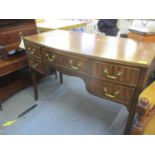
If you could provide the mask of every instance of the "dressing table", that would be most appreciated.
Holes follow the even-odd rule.
[[[122,104],[128,109],[129,113],[127,123],[125,129],[124,134],[129,134],[131,129],[132,123],[136,112],[136,108],[138,101],[138,96],[143,89],[149,84],[151,77],[152,73],[155,68],[155,43],[146,43],[141,41],[137,41],[130,39],[116,37],[104,36],[101,34],[90,34],[78,32],[59,30],[55,30],[40,34],[24,37],[24,42],[26,50],[28,62],[31,72],[32,78],[35,94],[35,99],[38,100],[38,95],[36,79],[34,72],[40,72],[41,74],[48,75],[50,68],[60,71],[61,83],[63,82],[62,75],[65,74],[73,76],[77,76],[83,79],[85,83],[86,90],[93,95]]]

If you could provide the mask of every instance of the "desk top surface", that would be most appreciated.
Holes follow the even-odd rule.
[[[67,53],[72,53],[81,54],[86,56],[100,58],[112,61],[121,62],[135,65],[145,67],[151,64],[155,56],[155,43],[152,42],[152,43],[137,41],[130,39],[115,37],[105,36],[101,34],[90,34],[86,33],[69,31],[59,30],[54,30],[56,31],[51,31],[30,36],[24,38],[27,40],[38,44],[39,44],[43,45],[47,47],[64,51]]]

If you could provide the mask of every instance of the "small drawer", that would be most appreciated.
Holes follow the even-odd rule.
[[[31,43],[25,42],[25,44],[26,52],[31,55],[37,58],[41,59],[41,54],[40,47],[36,45]]]
[[[129,86],[136,86],[139,74],[139,69],[127,67],[113,64],[104,63],[100,63],[93,61],[92,66],[92,76],[96,78],[98,78],[102,80],[110,81]]]
[[[42,48],[42,53],[44,60],[49,62],[50,63],[56,64],[59,65],[61,64],[61,60],[60,55],[50,49],[51,50],[44,48]]]
[[[63,66],[64,66],[71,70],[84,73],[89,73],[90,61],[85,58],[75,57],[77,56],[66,55],[62,55],[62,58],[63,62],[62,60]]]
[[[39,72],[43,74],[44,74],[44,69],[43,64],[39,61],[29,56],[27,56],[28,60],[28,63],[30,67]]]
[[[93,92],[97,95],[108,99],[113,100],[117,102],[119,102],[123,104],[129,105],[131,102],[132,101],[135,89],[134,88],[130,88],[118,85],[119,84],[115,84],[108,82],[106,82],[98,80],[93,79],[93,81],[92,79],[90,85],[92,92]]]

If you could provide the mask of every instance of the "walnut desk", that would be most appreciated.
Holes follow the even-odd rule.
[[[84,80],[87,91],[92,94],[103,98],[117,102],[126,106],[129,112],[128,120],[126,126],[124,133],[129,134],[132,124],[136,109],[139,94],[147,84],[155,67],[154,59],[155,55],[155,44],[151,43],[146,43],[129,39],[113,37],[108,37],[101,35],[97,34],[90,34],[70,31],[58,30],[47,32],[44,33],[30,36],[24,38],[25,47],[26,47],[28,61],[31,72],[32,78],[35,94],[35,98],[37,101],[38,97],[37,86],[34,72],[36,71],[42,73],[40,74],[48,75],[49,69],[55,69],[59,71],[62,83],[62,74],[77,76]]]

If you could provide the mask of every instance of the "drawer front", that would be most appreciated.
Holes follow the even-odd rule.
[[[44,74],[44,69],[43,64],[39,61],[29,56],[27,56],[28,58],[28,63],[30,67],[39,72],[43,74]]]
[[[44,48],[42,48],[42,53],[44,60],[48,61],[50,63],[54,64],[61,65],[61,58],[60,54],[58,54],[50,49],[51,50]]]
[[[41,59],[41,52],[40,47],[34,44],[27,42],[25,42],[25,44],[26,52],[31,55],[39,59]]]
[[[115,84],[108,82],[106,82],[98,80],[91,80],[91,84],[90,82],[92,92],[96,93],[95,94],[108,99],[113,100],[117,102],[121,102],[120,103],[129,105],[131,102],[133,98],[135,88],[134,90],[134,88],[130,88],[118,85],[119,84]]]
[[[118,83],[123,84],[130,86],[136,86],[139,74],[139,69],[138,69],[122,66],[112,64],[102,63],[94,62],[93,60],[92,69],[92,76],[98,78],[102,80],[111,81]]]
[[[84,58],[82,58],[74,56],[66,55],[62,55],[62,65],[66,67],[71,70],[84,73],[87,74],[89,73],[90,61],[88,59]]]

